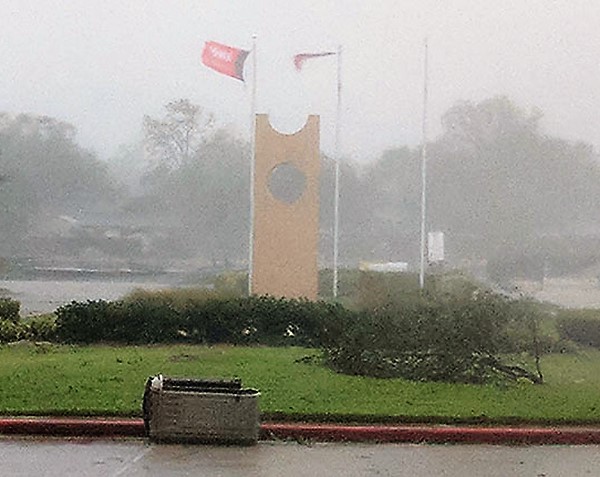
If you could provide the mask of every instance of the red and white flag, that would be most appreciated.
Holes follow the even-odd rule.
[[[304,53],[296,54],[293,58],[294,64],[297,70],[300,71],[304,63],[308,59],[321,57],[335,55],[338,53],[331,51],[328,52],[312,53]]]
[[[206,66],[220,73],[234,78],[239,80],[244,81],[243,69],[245,61],[250,52],[246,50],[239,49],[211,41],[207,41],[202,52],[202,63]]]

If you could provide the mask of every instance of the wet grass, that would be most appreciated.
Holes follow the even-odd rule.
[[[245,386],[261,390],[261,409],[266,418],[353,421],[419,421],[504,423],[509,422],[600,423],[600,351],[584,351],[574,354],[544,356],[542,363],[546,384],[537,386],[526,382],[477,386],[452,384],[411,382],[400,379],[376,379],[338,375],[324,367],[317,360],[301,359],[319,352],[301,348],[170,346],[143,347],[73,346],[20,344],[0,347],[0,415],[113,415],[140,416],[142,395],[146,377],[160,373],[172,376],[223,378],[241,377]]]

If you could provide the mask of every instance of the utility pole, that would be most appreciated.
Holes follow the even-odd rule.
[[[426,234],[426,191],[427,187],[426,174],[427,146],[427,113],[428,91],[428,40],[425,38],[424,73],[423,106],[422,141],[421,160],[421,181],[422,185],[421,204],[421,232],[420,255],[420,263],[419,284],[421,289],[424,289],[425,269],[425,256],[426,252],[425,248]]]

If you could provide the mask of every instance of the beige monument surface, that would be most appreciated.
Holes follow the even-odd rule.
[[[253,250],[252,294],[280,297],[317,299],[318,290],[318,268],[319,194],[320,160],[319,151],[319,116],[310,115],[303,129],[293,134],[282,134],[273,129],[266,114],[256,114]]]

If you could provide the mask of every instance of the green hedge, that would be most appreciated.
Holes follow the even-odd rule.
[[[536,381],[536,376],[526,370],[506,367],[497,356],[511,346],[507,326],[526,308],[518,307],[511,300],[490,292],[480,291],[470,294],[428,296],[424,294],[358,311],[352,311],[338,304],[291,299],[278,299],[268,296],[224,299],[208,294],[199,299],[187,299],[171,294],[141,294],[115,302],[97,301],[73,302],[56,310],[56,336],[61,340],[70,343],[108,342],[134,344],[157,343],[184,343],[286,346],[302,346],[320,348],[324,351],[325,362],[335,371],[347,374],[381,377],[402,377],[415,380],[435,380],[461,382],[483,382],[503,374],[514,378],[524,376]]]
[[[208,296],[194,300],[174,300],[172,295],[141,294],[132,299],[111,302],[103,301],[74,302],[56,309],[56,332],[60,340],[73,343],[109,342],[122,343],[174,343],[179,342],[212,344],[216,343],[309,346],[319,346],[324,332],[322,324],[334,320],[336,316],[347,311],[340,306],[323,302],[289,299],[277,299],[269,296],[225,299]]]

